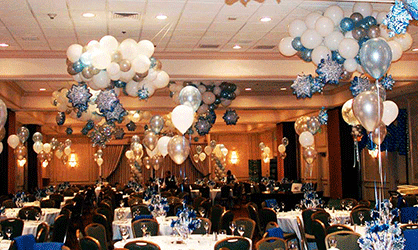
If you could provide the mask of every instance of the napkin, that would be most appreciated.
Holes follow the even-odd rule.
[[[269,237],[276,237],[284,239],[282,238],[284,238],[282,229],[278,227],[276,228],[271,228],[267,230],[268,236]]]
[[[35,238],[32,234],[27,234],[29,235],[25,235],[19,236],[14,238],[17,248],[17,249],[22,250],[33,250],[33,247],[35,243],[36,243]]]
[[[34,244],[33,250],[61,250],[64,243],[52,242],[48,242],[46,243],[38,243]]]

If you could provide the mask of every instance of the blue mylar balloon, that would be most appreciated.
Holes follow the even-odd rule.
[[[402,3],[403,1],[405,7],[413,18],[417,20],[418,20],[418,1],[416,0],[402,0]]]
[[[364,43],[360,50],[360,60],[364,70],[374,78],[377,79],[381,78],[386,72],[391,64],[392,58],[392,53],[390,47],[385,40],[377,38],[373,38]]]
[[[302,46],[301,38],[299,37],[295,37],[292,41],[292,46],[295,50],[300,51],[302,51],[304,48],[303,44]]]
[[[358,42],[358,43],[361,49],[362,45],[369,39],[366,37],[361,38]]]
[[[338,51],[332,51],[332,60],[333,60],[339,63],[339,64],[343,64],[344,63],[346,59],[341,56]]]
[[[373,25],[376,25],[377,24],[377,20],[372,16],[368,16],[366,17],[361,21],[365,20],[363,21],[367,23],[369,27]]]
[[[311,62],[312,60],[312,49],[305,49],[299,52],[298,53],[299,57],[303,60],[307,62]]]
[[[346,17],[342,19],[340,23],[340,27],[343,32],[347,32],[353,30],[355,25],[354,21],[350,18]]]
[[[85,67],[81,61],[77,61],[75,62],[74,62],[73,66],[72,66],[75,72],[80,73],[84,68]]]
[[[61,126],[62,125],[65,123],[66,116],[64,112],[58,112],[58,114],[56,116],[56,121],[57,125]]]

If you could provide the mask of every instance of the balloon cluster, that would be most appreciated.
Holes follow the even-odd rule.
[[[38,154],[38,159],[41,163],[42,167],[47,167],[52,160],[54,153],[57,158],[61,160],[64,165],[66,165],[68,161],[68,158],[72,151],[71,147],[72,143],[71,139],[67,139],[63,142],[59,142],[56,138],[52,138],[49,143],[43,143],[43,135],[39,132],[35,132],[32,137],[33,143],[34,141],[33,148],[34,152]]]
[[[338,6],[334,5],[327,8],[323,14],[313,12],[308,15],[304,21],[298,19],[293,21],[289,24],[288,31],[290,36],[282,39],[279,45],[280,51],[284,56],[292,56],[296,54],[303,60],[308,62],[312,61],[318,67],[317,71],[319,80],[323,84],[337,84],[342,77],[349,79],[351,72],[358,71],[362,73],[365,66],[363,60],[360,59],[359,53],[369,39],[380,38],[388,44],[392,53],[392,57],[390,61],[395,61],[399,60],[403,52],[409,49],[412,45],[412,37],[407,33],[390,38],[387,30],[382,23],[387,13],[373,11],[371,3],[355,3],[353,7],[353,12],[349,17],[345,17],[342,9]],[[313,93],[323,91],[321,85],[317,82],[315,91],[305,91],[309,94],[300,97],[309,97]],[[315,78],[311,78],[309,82],[311,86]],[[309,85],[305,85],[305,89]],[[383,61],[382,64],[387,63]]]
[[[264,162],[265,163],[269,163],[270,161],[270,157],[271,149],[262,142],[260,142],[259,146],[262,152],[261,157]]]
[[[3,144],[1,141],[5,138],[6,132],[5,127],[4,129],[5,122],[6,124],[8,114],[7,113],[7,107],[5,103],[0,98],[0,154],[3,150]]]
[[[15,157],[16,155],[18,165],[22,167],[23,166],[27,163],[27,149],[24,144],[26,144],[25,143],[29,137],[29,130],[25,127],[23,126],[19,128],[18,127],[17,134],[13,134],[9,136],[7,141],[9,146],[14,149]]]
[[[383,21],[383,24],[387,25],[388,29],[390,30],[389,34],[390,38],[396,34],[405,34],[408,26],[409,26],[411,20],[413,19],[418,20],[418,0],[403,0],[401,1],[395,1],[395,4],[391,7],[390,11],[387,16]]]
[[[226,165],[226,157],[228,153],[228,149],[222,144],[217,144],[215,140],[212,140],[207,147],[205,147],[205,151],[206,153],[210,151],[208,150],[211,149],[212,151],[210,155],[215,167],[214,170],[215,176],[214,180],[217,181],[221,181],[225,180],[226,174],[225,163]],[[207,149],[206,149],[208,147],[210,147]]]
[[[106,35],[99,40],[101,41],[92,40],[84,47],[78,44],[71,45],[67,50],[67,72],[78,82],[86,82],[88,86],[95,90],[103,90],[111,87],[122,88],[127,95],[138,97],[143,100],[148,98],[153,95],[156,89],[162,88],[166,87],[169,81],[169,77],[167,73],[161,70],[162,65],[160,61],[152,57],[154,50],[154,44],[147,40],[142,40],[138,42],[132,39],[126,39],[120,43],[112,36]]]
[[[100,147],[96,152],[93,157],[94,159],[94,160],[99,167],[101,167],[101,165],[102,165],[104,161],[102,157],[103,155],[103,151]]]
[[[196,154],[193,155],[193,159],[196,163],[199,162],[199,159],[202,163],[205,160],[207,155],[203,151],[201,144],[200,146],[199,144],[196,148]],[[209,146],[206,146],[205,149],[206,152],[206,147],[208,148],[207,150],[209,153],[210,154],[212,150],[213,149]]]
[[[289,143],[289,141],[287,137],[283,137],[282,139],[282,143],[278,146],[278,151],[280,155],[280,156],[283,160],[287,155],[286,152],[286,148]]]

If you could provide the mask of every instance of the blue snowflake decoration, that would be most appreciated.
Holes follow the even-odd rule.
[[[121,123],[123,121],[123,117],[127,115],[127,112],[120,103],[117,103],[117,104],[113,110],[114,111],[108,111],[104,112],[104,114],[105,118],[108,123],[113,123],[117,121],[119,123]]]
[[[142,88],[138,90],[138,96],[140,100],[147,100],[149,97],[149,93],[148,89],[144,88],[143,86]]]
[[[418,20],[418,1],[416,0],[403,0],[404,5],[405,3],[405,8],[407,9],[409,13],[412,17],[413,19]]]
[[[81,132],[83,135],[87,135],[89,131],[93,129],[94,127],[94,122],[91,120],[90,119],[82,129]]]
[[[355,76],[353,80],[352,79],[350,89],[351,91],[353,96],[355,97],[362,92],[365,91],[369,90],[371,87],[371,85],[369,79],[365,76],[359,76],[361,77]]]
[[[65,123],[66,117],[65,112],[58,112],[58,113],[56,117],[56,121],[57,125],[61,126],[62,125]]]
[[[130,130],[131,132],[136,130],[137,127],[133,121],[130,121],[130,122],[126,124],[126,126],[129,132]]]
[[[104,147],[105,147],[107,142],[111,140],[114,133],[115,128],[113,124],[104,123],[106,124],[100,126],[96,126],[92,132],[88,135],[93,143],[93,147],[97,146]]]
[[[319,121],[321,125],[326,125],[328,120],[328,116],[327,111],[323,106],[319,113],[318,118]]]
[[[73,85],[66,95],[70,102],[74,108],[78,109],[77,113],[77,117],[81,117],[81,113],[87,110],[89,101],[92,96],[92,95],[87,87],[88,86],[84,83],[80,83],[77,85]]]
[[[223,118],[224,120],[227,125],[236,125],[237,121],[238,121],[239,117],[236,112],[235,110],[229,109],[224,113]]]
[[[322,79],[318,77],[317,77],[313,78],[313,79],[311,83],[311,89],[312,93],[320,93],[322,92],[325,85]]]
[[[208,119],[202,116],[200,116],[194,126],[199,135],[202,136],[208,134],[212,126],[212,125],[208,120]]]
[[[215,112],[213,110],[209,111],[206,115],[206,119],[212,124],[216,123],[215,122],[217,117]]]
[[[383,20],[383,24],[386,25],[389,30],[389,37],[392,37],[396,35],[394,34],[404,34],[407,30],[408,25],[409,27],[409,22],[413,19],[411,15],[401,1],[396,1],[394,5],[390,8],[390,12],[387,14],[386,19]]]
[[[67,127],[66,132],[67,135],[71,135],[73,133],[73,129],[71,127]]]
[[[117,127],[115,130],[115,139],[118,139],[119,140],[124,138],[125,134],[124,129],[120,127]]]
[[[297,97],[298,98],[307,98],[305,97],[311,98],[312,96],[312,92],[311,88],[313,79],[311,75],[298,75],[296,79],[291,86],[291,87],[293,90],[293,95],[294,93]]]
[[[317,73],[319,78],[322,79],[323,83],[328,84],[338,84],[340,79],[343,72],[343,65],[339,64],[338,62],[333,60],[328,56],[328,59],[321,59],[321,61],[318,65],[318,69],[317,67],[316,72]]]
[[[108,111],[112,112],[116,106],[119,102],[119,100],[114,90],[113,89],[109,89],[107,90],[102,90],[97,97],[96,101],[94,102],[97,104],[97,108],[98,108],[100,112],[104,113]]]
[[[395,82],[392,77],[391,75],[386,75],[382,80],[382,81],[378,82],[387,90],[392,90],[393,86]]]

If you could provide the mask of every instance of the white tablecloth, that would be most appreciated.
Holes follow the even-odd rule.
[[[123,220],[115,220],[112,222],[113,240],[118,240],[122,239],[120,231],[120,226],[123,225],[127,227],[130,235],[129,239],[133,238],[133,234],[131,222],[131,219],[127,219]],[[169,217],[163,218],[157,217],[157,220],[159,224],[159,235],[166,236],[170,236],[173,232],[173,231],[171,227],[171,222],[173,218],[175,219],[176,217]]]
[[[168,236],[157,236],[137,238],[133,239],[129,239],[126,241],[119,241],[113,245],[116,248],[123,248],[125,244],[131,241],[138,240],[144,240],[152,242],[158,244],[162,250],[213,250],[216,243],[214,235],[208,235],[210,236],[202,235],[190,235],[190,237],[182,243],[177,243],[179,239],[178,237]],[[218,240],[221,240],[221,237],[218,237]],[[252,241],[249,239],[251,245],[252,245]]]
[[[32,206],[40,207],[40,201],[36,201],[32,202],[27,202],[23,203],[24,208],[25,207]]]
[[[42,223],[42,221],[36,221],[32,220],[26,221],[25,219],[24,223],[23,232],[22,230],[22,235],[31,234],[35,236],[36,238],[36,232],[38,225]]]
[[[42,214],[40,221],[43,222],[45,222],[50,225],[53,225],[54,223],[55,218],[58,216],[61,210],[60,209],[52,208],[43,208],[42,210],[41,208]],[[5,214],[1,216],[3,217],[1,218],[17,218],[18,216],[19,210],[22,208],[9,208],[5,209]]]
[[[10,240],[3,239],[0,243],[0,249],[9,249],[12,241]]]
[[[210,198],[212,201],[213,204],[215,199],[216,198],[218,197],[219,199],[221,194],[221,189],[210,189]]]
[[[132,219],[131,208],[129,207],[119,207],[114,210],[114,220],[120,220],[117,218],[117,214],[120,213],[122,214],[122,216],[121,220],[125,220],[130,219],[128,220]]]

